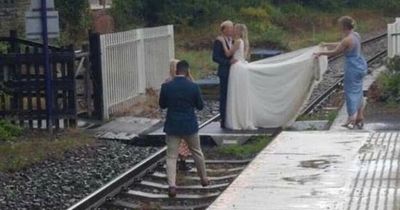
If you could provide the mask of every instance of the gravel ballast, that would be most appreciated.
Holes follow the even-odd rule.
[[[66,153],[62,159],[56,160],[47,160],[22,171],[12,174],[0,173],[0,209],[4,210],[9,209],[65,209],[69,207],[127,170],[159,149],[152,147],[140,147],[109,141],[96,141],[95,145],[88,146]]]

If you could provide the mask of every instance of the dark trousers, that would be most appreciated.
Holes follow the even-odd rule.
[[[229,74],[229,70],[227,71],[219,74],[219,78],[220,82],[219,86],[220,88],[219,104],[219,108],[221,119],[221,127],[225,127],[226,110],[227,94],[228,88]]]

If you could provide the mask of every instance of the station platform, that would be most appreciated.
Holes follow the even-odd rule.
[[[218,145],[235,144],[241,144],[248,140],[251,137],[263,135],[268,135],[273,136],[279,129],[268,129],[246,130],[236,130],[222,129],[219,122],[211,122],[204,127],[199,130],[199,135],[201,138],[204,137],[212,138],[214,142]],[[153,127],[153,129],[141,134],[147,137],[163,137],[166,135],[163,131],[163,124],[158,124],[157,126]]]
[[[237,209],[244,210],[298,210],[379,209],[396,210],[400,209],[400,168],[398,162],[400,158],[400,139],[398,131],[367,132],[363,131],[309,131],[305,132],[283,132],[249,164],[244,171],[230,186],[208,209],[213,210]]]
[[[161,145],[165,143],[165,134],[163,130],[164,122],[158,119],[154,119],[131,117],[119,117],[114,120],[91,130],[91,131],[96,138],[110,140],[128,141],[132,143],[136,143],[146,145]],[[250,138],[254,136],[264,135],[271,136],[276,134],[281,129],[262,129],[247,131],[243,131],[224,129],[220,128],[220,123],[217,121],[211,121],[199,130],[199,134],[204,144],[228,145],[235,144],[243,144]]]

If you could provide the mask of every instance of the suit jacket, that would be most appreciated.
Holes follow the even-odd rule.
[[[199,86],[191,81],[184,77],[176,77],[171,81],[163,84],[161,88],[160,96],[159,100],[159,104],[162,109],[167,109],[167,114],[166,121],[164,127],[164,132],[170,135],[182,136],[194,134],[198,132],[198,124],[197,117],[195,113],[195,109],[202,110],[204,106],[202,97],[201,92]]]
[[[215,40],[213,46],[213,55],[212,57],[214,62],[218,63],[219,64],[218,69],[218,75],[221,76],[228,75],[230,67],[230,61],[232,57],[227,57],[223,48],[223,44],[218,40]]]

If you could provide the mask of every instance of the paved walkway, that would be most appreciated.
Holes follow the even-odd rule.
[[[327,131],[319,132],[284,132],[277,137],[271,145],[264,149],[237,179],[231,185],[208,209],[213,210],[239,209],[248,210],[300,210],[373,209],[382,209],[395,210],[400,209],[400,195],[398,191],[400,184],[400,168],[397,163],[400,158],[400,140],[399,132]]]
[[[335,120],[332,124],[330,130],[337,131],[345,131],[349,129],[345,128],[341,126],[346,122],[348,117],[346,109],[346,105],[344,104],[342,108],[339,111],[338,115]],[[365,94],[368,90],[369,90],[371,86],[376,80],[382,72],[386,71],[386,67],[383,66],[376,69],[370,74],[365,77],[363,84],[363,90]],[[391,126],[383,124],[384,123],[371,124],[371,122],[369,126],[368,124],[364,129],[365,130],[386,129],[390,128]],[[367,99],[365,98],[364,98],[364,104],[366,107],[367,103]]]

